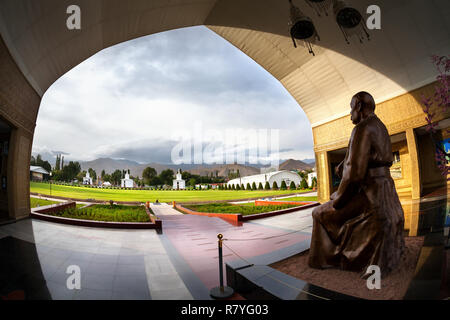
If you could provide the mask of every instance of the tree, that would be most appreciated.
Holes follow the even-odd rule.
[[[258,190],[263,190],[263,186],[261,182],[260,182],[258,186]]]
[[[189,185],[193,187],[195,187],[196,183],[196,179],[194,178],[190,178],[189,181]]]
[[[287,188],[286,182],[283,180],[280,187],[281,190],[286,190]]]
[[[122,171],[118,169],[111,174],[111,180],[110,182],[115,185],[119,185],[121,181],[122,175]]]
[[[38,154],[36,158],[36,161],[35,162],[37,166],[41,166],[41,165],[43,162],[42,158],[40,154]]]
[[[143,171],[142,176],[145,184],[152,185],[156,185],[154,182],[155,177],[157,177],[157,172],[154,168],[150,167],[146,167]]]
[[[83,181],[83,177],[86,175],[86,171],[82,171],[78,173],[76,177],[77,180],[79,181]]]
[[[275,182],[274,180],[272,189],[274,190],[278,190],[278,186],[276,180]]]
[[[317,187],[317,179],[315,176],[312,180],[312,188],[314,191]]]
[[[253,181],[251,189],[254,190],[256,190],[257,189],[255,181],[254,183]]]
[[[241,188],[239,184],[236,185],[236,190],[240,190]]]
[[[58,180],[71,181],[77,177],[77,176],[81,171],[81,167],[79,163],[80,162],[76,162],[70,161],[68,165],[64,166],[59,175]]]
[[[450,152],[438,141],[442,139],[438,131],[438,122],[432,118],[439,114],[444,114],[449,111],[450,103],[450,57],[433,55],[432,57],[432,61],[438,72],[436,79],[436,85],[434,88],[434,93],[432,97],[426,97],[422,93],[422,102],[424,106],[423,112],[426,114],[427,128],[426,128],[434,145],[435,159],[436,164],[444,178],[450,181],[450,165],[448,165],[448,159],[450,156]],[[445,132],[444,128],[441,132]],[[447,134],[449,131],[447,128]]]
[[[251,188],[251,187],[250,183],[247,183],[246,188],[248,190],[252,189]]]
[[[270,185],[268,181],[266,181],[264,189],[266,190],[270,190]]]
[[[61,156],[62,155],[57,155],[56,158],[55,166],[55,170],[60,170]]]
[[[96,171],[91,168],[88,169],[88,170],[90,177],[94,180],[98,179],[97,178],[97,176]]]
[[[308,188],[308,184],[305,178],[303,178],[301,182],[301,186],[300,184],[301,189],[306,189]]]
[[[107,181],[110,182],[112,181],[111,176],[110,174],[106,174],[105,172],[105,174],[102,178],[105,183]]]
[[[49,172],[53,171],[51,169],[51,165],[48,161],[44,161],[41,165],[43,169],[44,167],[44,169]]]
[[[103,171],[102,169],[101,174],[101,178],[104,179],[106,174],[104,169]]]
[[[173,180],[174,176],[174,171],[171,169],[165,169],[167,170],[163,170],[159,176],[160,180],[161,180],[162,184],[171,185],[172,185]]]
[[[289,188],[291,190],[295,190],[296,188],[295,182],[293,181],[291,181]]]

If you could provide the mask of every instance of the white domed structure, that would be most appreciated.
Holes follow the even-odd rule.
[[[282,186],[281,185],[282,181],[285,181],[287,187],[289,187],[292,181],[294,182],[296,187],[298,187],[301,181],[301,177],[296,173],[291,171],[284,170],[280,171],[271,172],[255,175],[247,176],[235,179],[228,181],[227,186],[229,187],[234,186],[235,188],[239,185],[243,185],[246,190],[248,182],[251,186],[254,182],[258,188],[260,182],[264,188],[266,182],[269,182],[270,187],[273,187],[274,182],[276,182],[278,187]]]

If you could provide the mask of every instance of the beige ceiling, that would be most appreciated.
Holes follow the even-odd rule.
[[[280,81],[296,100],[305,112],[313,126],[341,117],[349,113],[349,102],[352,95],[361,90],[370,91],[378,103],[432,82],[437,74],[429,58],[432,54],[450,54],[450,0],[355,0],[346,2],[357,8],[365,17],[367,5],[376,4],[381,7],[382,30],[370,30],[372,40],[362,45],[355,41],[348,46],[332,17],[317,17],[302,0],[293,0],[314,22],[322,40],[315,46],[316,56],[312,56],[302,47],[294,48],[288,30],[289,5],[287,0],[55,0],[2,0],[0,4],[0,32],[12,55],[31,85],[42,96],[52,83],[69,70],[98,51],[118,43],[157,32],[195,25],[205,25],[248,55]],[[82,29],[73,31],[66,28],[66,8],[73,4],[80,5]]]

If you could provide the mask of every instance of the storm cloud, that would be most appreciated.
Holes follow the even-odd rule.
[[[313,158],[313,144],[310,124],[302,109],[278,81],[246,55],[205,27],[199,26],[169,31],[140,38],[105,49],[78,65],[55,82],[44,95],[39,112],[32,153],[45,152],[48,157],[54,156],[53,150],[63,150],[66,159],[91,160],[100,157],[122,158],[142,162],[171,163],[171,150],[179,141],[173,139],[173,133],[178,131],[192,132],[195,124],[201,123],[203,130],[250,129],[277,129],[280,133],[280,158]]]

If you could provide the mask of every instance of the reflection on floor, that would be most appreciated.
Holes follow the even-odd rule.
[[[113,230],[70,226],[28,219],[16,223],[0,226],[0,299],[209,299],[209,289],[218,285],[217,233],[223,233],[227,239],[224,243],[224,261],[267,265],[307,249],[309,245],[312,221],[310,209],[245,223],[239,227],[233,226],[218,218],[177,214],[170,206],[159,204],[160,217],[163,221],[163,234],[158,234],[153,230]],[[435,290],[443,270],[437,258],[443,247],[437,238],[442,239],[445,224],[448,219],[449,207],[446,195],[434,195],[415,201],[401,198],[405,213],[405,227],[410,235],[429,235],[425,245],[426,249],[416,271],[416,281],[412,285],[409,298],[415,298],[414,293],[423,292],[424,288]],[[72,265],[80,266],[81,275],[81,290],[68,290],[67,283],[69,276],[66,269]]]

